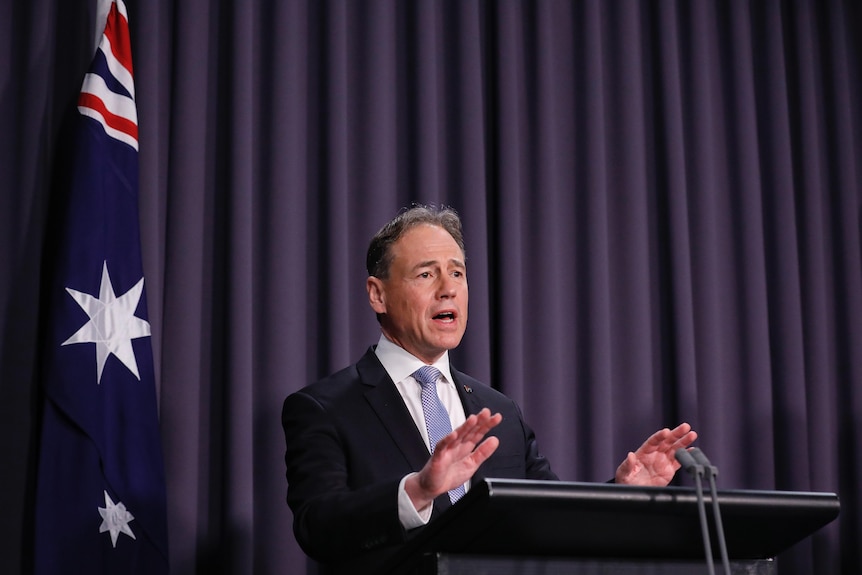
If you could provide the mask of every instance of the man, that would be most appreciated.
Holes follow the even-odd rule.
[[[461,222],[455,211],[418,206],[400,213],[374,236],[369,247],[367,289],[370,306],[377,315],[382,333],[378,342],[355,364],[289,396],[284,403],[282,420],[286,441],[288,502],[294,514],[294,534],[305,553],[336,570],[355,572],[379,564],[408,540],[411,534],[444,511],[480,477],[557,480],[538,448],[535,437],[513,400],[451,367],[447,353],[461,342],[468,318],[468,289]],[[674,455],[679,447],[688,447],[697,437],[687,423],[672,430],[664,429],[652,435],[637,451],[629,454],[616,470],[615,482],[644,485],[667,485],[679,467]]]

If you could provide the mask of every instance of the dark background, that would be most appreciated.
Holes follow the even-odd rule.
[[[450,204],[463,214],[472,301],[467,337],[453,356],[456,365],[517,399],[561,478],[604,482],[624,455],[655,429],[687,420],[702,434],[698,444],[720,468],[719,487],[836,492],[842,500],[841,518],[780,558],[781,574],[854,573],[862,563],[859,498],[862,413],[862,53],[859,2],[847,0],[749,1],[374,1],[129,1],[140,131],[142,237],[167,473],[173,573],[305,573],[305,560],[294,541],[284,495],[280,406],[284,395],[358,358],[379,333],[364,292],[364,254],[369,237],[401,207],[415,201]],[[0,540],[0,573],[21,573],[28,543],[39,404],[36,374],[40,286],[53,174],[63,116],[71,111],[95,42],[96,3],[3,0],[0,7]]]

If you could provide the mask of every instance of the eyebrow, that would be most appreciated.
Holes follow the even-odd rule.
[[[431,267],[435,266],[439,264],[438,260],[429,260],[418,263],[413,269],[416,270],[426,267]],[[449,264],[462,269],[467,269],[465,264],[461,259],[453,258],[447,261]]]

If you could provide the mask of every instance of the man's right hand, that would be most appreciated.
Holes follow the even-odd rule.
[[[487,433],[502,421],[502,417],[499,413],[492,415],[489,409],[484,408],[477,414],[470,415],[463,424],[440,440],[437,444],[433,454],[421,471],[407,479],[405,483],[405,490],[417,510],[420,511],[432,504],[436,497],[464,483],[472,477],[480,465],[492,455],[499,445],[499,438],[490,437],[483,441]]]

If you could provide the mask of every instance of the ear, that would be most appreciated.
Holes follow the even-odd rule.
[[[369,276],[366,283],[366,287],[368,294],[370,307],[378,314],[386,314],[385,293],[385,288],[382,280],[373,276]]]

